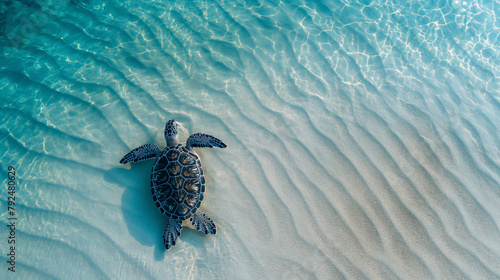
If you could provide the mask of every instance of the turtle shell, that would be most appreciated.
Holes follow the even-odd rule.
[[[153,199],[160,211],[170,217],[177,219],[184,220],[190,217],[199,207],[204,196],[205,186],[205,181],[200,159],[194,152],[190,152],[180,144],[176,146],[165,148],[162,154],[157,160],[152,168],[151,183],[151,188]]]

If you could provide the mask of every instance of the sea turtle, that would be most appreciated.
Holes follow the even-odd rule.
[[[134,149],[122,158],[119,163],[123,164],[157,158],[151,172],[151,190],[153,199],[160,211],[168,217],[167,225],[163,237],[165,246],[168,251],[174,245],[176,240],[180,235],[183,225],[193,228],[206,234],[216,234],[216,227],[212,219],[198,209],[204,197],[205,187],[205,180],[201,163],[199,157],[193,149],[195,147],[211,147],[227,148],[226,144],[220,140],[210,135],[199,133],[193,134],[187,139],[186,146],[182,146],[178,141],[177,124],[175,120],[171,119],[166,124],[164,133],[167,146],[162,152],[156,145],[147,144]]]

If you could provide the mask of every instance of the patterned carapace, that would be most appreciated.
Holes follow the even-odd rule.
[[[190,217],[198,208],[204,196],[205,188],[205,180],[203,175],[203,171],[199,157],[179,144],[173,147],[167,147],[154,165],[151,177],[151,188],[153,199],[160,211],[170,217],[177,219],[184,220]]]

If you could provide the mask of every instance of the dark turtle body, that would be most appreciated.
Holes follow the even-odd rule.
[[[179,144],[175,146],[165,148],[160,157],[158,157],[152,169],[151,182],[151,189],[154,201],[161,212],[174,219],[186,220],[199,208],[200,204],[204,197],[205,187],[205,181],[200,159],[195,153]]]
[[[198,209],[204,197],[205,187],[205,181],[201,161],[193,148],[227,148],[226,144],[216,137],[202,133],[196,133],[189,136],[184,147],[178,141],[177,123],[174,119],[170,119],[165,126],[164,134],[167,146],[162,152],[155,144],[146,144],[136,148],[125,155],[119,162],[123,164],[157,158],[152,170],[151,179],[151,188],[153,199],[160,211],[168,216],[167,223],[163,236],[164,246],[168,250],[175,245],[184,225],[205,233],[215,235],[217,231],[215,222],[208,216]]]

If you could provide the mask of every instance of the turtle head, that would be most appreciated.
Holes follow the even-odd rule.
[[[164,133],[166,142],[167,142],[167,146],[174,146],[178,144],[178,139],[177,124],[175,120],[174,119],[170,119],[166,124]]]

